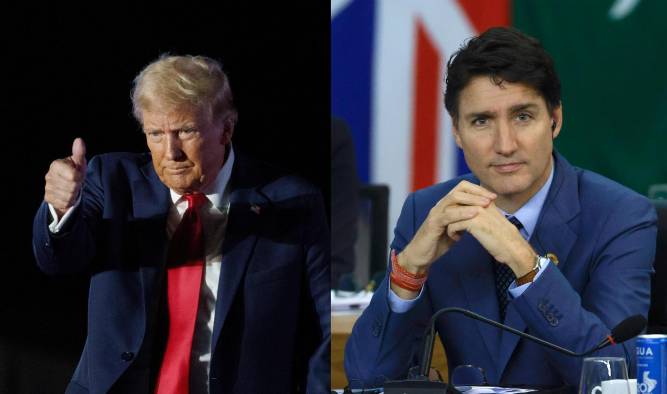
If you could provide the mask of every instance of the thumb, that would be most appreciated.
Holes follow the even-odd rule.
[[[84,142],[82,138],[76,138],[73,143],[72,148],[72,157],[71,155],[72,160],[77,167],[80,171],[81,169],[85,171],[86,163],[87,165],[85,154],[86,156],[86,147]]]

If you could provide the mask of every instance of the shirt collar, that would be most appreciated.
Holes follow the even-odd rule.
[[[552,160],[552,168],[549,177],[543,186],[521,207],[512,215],[508,215],[518,218],[527,234],[527,240],[531,237],[537,223],[538,218],[547,196],[553,178],[555,166],[555,162]],[[507,217],[507,212],[501,210]]]
[[[213,182],[200,192],[203,192],[215,207],[222,209],[223,197],[225,190],[230,179],[234,161],[234,151],[230,142],[229,147],[230,151],[226,161]],[[170,189],[171,198],[174,205],[178,204],[182,198],[182,195],[177,193],[173,190]]]

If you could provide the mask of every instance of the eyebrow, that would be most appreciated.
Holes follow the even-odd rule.
[[[525,110],[531,110],[535,111],[539,109],[538,104],[534,103],[522,103],[513,106],[509,108],[509,113],[514,113],[519,112]],[[492,111],[482,111],[478,112],[474,112],[466,115],[465,114],[464,119],[469,120],[480,118],[493,118],[496,116],[496,112]]]
[[[170,130],[167,131],[170,132],[177,132],[192,129],[196,129],[196,124],[186,123],[179,128]],[[161,129],[158,128],[154,129],[144,129],[144,133],[155,132],[165,132]]]
[[[513,113],[525,110],[532,110],[534,111],[539,109],[539,106],[535,103],[526,103],[522,104],[518,104],[514,106],[510,107],[510,112]]]
[[[467,120],[470,120],[478,118],[494,118],[495,116],[495,112],[489,111],[482,111],[480,112],[474,112],[466,115],[463,117]]]

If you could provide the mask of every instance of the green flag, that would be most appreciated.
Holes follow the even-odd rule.
[[[647,0],[588,1],[571,0],[545,1],[515,0],[513,4],[513,24],[522,31],[538,38],[553,57],[561,79],[564,116],[563,130],[556,141],[556,147],[572,164],[595,171],[644,194],[652,184],[667,183],[667,43],[667,2]]]

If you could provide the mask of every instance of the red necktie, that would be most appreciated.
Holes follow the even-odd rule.
[[[167,294],[169,321],[169,330],[166,348],[158,378],[156,388],[156,394],[183,394],[189,392],[189,378],[191,351],[204,264],[204,240],[202,232],[202,222],[200,217],[199,210],[208,200],[203,193],[184,194],[188,202],[188,206],[179,225],[174,233],[170,242],[167,264],[167,273],[168,279]]]

